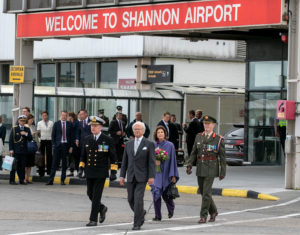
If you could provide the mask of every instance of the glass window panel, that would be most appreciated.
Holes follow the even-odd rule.
[[[79,78],[78,87],[90,88],[94,88],[95,86],[95,77],[96,73],[95,71],[96,67],[96,63],[88,63],[82,62],[84,63],[80,63],[80,76]]]
[[[56,97],[47,97],[47,110],[49,114],[49,120],[56,121],[58,120],[55,117],[55,115],[57,111],[55,108],[56,107],[55,102],[56,104]]]
[[[87,0],[87,4],[101,4],[110,3],[114,3],[114,0]]]
[[[100,83],[99,83],[101,88],[116,88],[118,87],[117,80],[117,62],[104,62],[99,65],[101,66],[100,73]]]
[[[45,110],[46,110],[47,106],[46,108],[46,104],[47,98],[45,97],[40,97],[36,96],[35,98],[34,96],[34,111],[33,115],[35,116],[35,122],[37,125],[37,122],[41,120],[41,112]]]
[[[287,89],[287,78],[288,70],[287,72],[288,66],[288,61],[284,61],[283,64],[283,73],[284,79],[283,88],[286,89]]]
[[[56,3],[58,7],[65,6],[77,6],[82,4],[82,0],[56,0]]]
[[[257,127],[259,128],[249,128],[248,145],[248,159],[250,162],[261,163],[279,163],[280,161],[281,150],[280,145],[279,138],[274,136],[274,129],[272,128],[263,128]]]
[[[22,0],[8,0],[7,3],[7,9],[10,10],[22,10]]]
[[[249,96],[249,126],[273,126],[275,117],[276,117],[276,103],[280,98],[280,93],[267,93],[251,92]]]
[[[41,71],[40,86],[55,86],[55,64],[41,64]]]
[[[58,121],[60,119],[61,111],[74,112],[75,112],[75,100],[76,100],[75,98],[63,97],[59,97],[58,100],[57,118]]]
[[[2,121],[3,125],[5,125],[7,130],[6,135],[6,141],[10,140],[9,139],[10,131],[12,127],[12,111],[11,111],[13,107],[13,96],[0,96],[0,115],[2,115]]]
[[[264,61],[262,62],[250,62],[250,69],[249,73],[250,79],[250,89],[280,89],[281,87],[281,61]]]
[[[60,66],[60,72],[58,82],[58,86],[61,87],[74,87],[75,83],[75,63],[61,63]]]
[[[11,65],[7,64],[0,64],[0,85],[9,85],[9,66]]]
[[[47,8],[51,8],[51,0],[27,0],[28,9],[38,9]]]

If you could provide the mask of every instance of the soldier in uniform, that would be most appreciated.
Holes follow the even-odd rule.
[[[17,161],[17,168],[16,166],[18,176],[19,178],[19,183],[25,185],[28,183],[24,182],[25,176],[25,165],[27,154],[27,143],[32,140],[32,137],[31,132],[29,128],[24,126],[27,118],[25,115],[22,115],[18,117],[18,125],[13,127],[11,131],[9,142],[9,147],[10,155],[14,157]],[[14,185],[16,184],[15,179],[15,170],[11,170],[9,183]]]
[[[106,122],[103,124],[103,127],[109,127],[109,118],[108,117],[104,115],[104,109],[100,109],[99,111],[98,109],[98,116]]]
[[[224,179],[226,172],[225,148],[223,139],[220,135],[216,134],[213,130],[216,124],[216,120],[212,117],[208,116],[204,116],[203,122],[205,131],[203,133],[199,133],[196,137],[192,151],[192,152],[188,160],[187,168],[186,171],[188,175],[192,173],[191,169],[195,161],[197,168],[196,173],[198,180],[199,189],[202,196],[202,202],[200,215],[200,219],[198,223],[206,223],[208,214],[210,214],[209,222],[214,222],[216,217],[218,213],[216,206],[212,198],[212,188],[213,182],[215,177],[219,177],[220,180]],[[219,170],[219,162],[221,166],[221,170]]]
[[[116,109],[117,109],[117,113],[122,113],[122,115],[122,121],[124,125],[124,127],[126,127],[128,122],[128,119],[126,114],[123,114],[122,111],[122,106],[117,106]],[[116,120],[116,113],[113,117],[113,120]]]
[[[106,212],[108,210],[106,206],[101,203],[101,199],[104,186],[106,179],[109,175],[109,162],[113,164],[116,162],[116,153],[112,138],[105,135],[101,132],[104,120],[95,116],[90,118],[91,120],[89,124],[91,126],[91,130],[92,134],[87,136],[84,141],[84,145],[82,147],[80,162],[80,167],[79,176],[82,177],[83,168],[85,168],[85,172],[87,184],[87,194],[92,203],[91,211],[90,216],[90,222],[85,226],[97,226],[98,213],[100,213],[99,223],[103,223],[105,219]],[[112,165],[112,167],[117,167],[116,165]]]

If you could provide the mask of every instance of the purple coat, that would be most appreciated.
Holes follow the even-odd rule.
[[[164,150],[168,153],[168,159],[162,162],[161,163],[161,172],[156,172],[154,183],[155,184],[151,185],[151,190],[155,201],[159,198],[160,198],[162,194],[168,187],[171,183],[171,180],[173,176],[175,176],[178,182],[179,178],[176,157],[176,153],[174,145],[170,142],[165,140],[161,142],[155,143],[155,149],[160,148]]]

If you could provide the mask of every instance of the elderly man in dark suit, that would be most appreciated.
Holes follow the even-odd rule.
[[[68,151],[71,155],[73,149],[74,137],[72,131],[72,125],[71,123],[67,121],[67,117],[68,113],[66,111],[62,111],[61,114],[60,120],[54,123],[52,131],[52,138],[53,154],[53,158],[51,171],[49,180],[47,184],[45,185],[53,185],[54,178],[58,167],[60,162],[61,159],[62,161],[61,185],[65,185],[66,172],[67,166],[67,159]]]
[[[136,122],[133,127],[135,138],[127,143],[124,151],[122,164],[120,178],[120,185],[124,187],[126,172],[127,174],[127,182],[128,200],[130,207],[134,212],[134,225],[132,230],[140,230],[141,226],[143,225],[146,212],[144,209],[144,196],[145,188],[148,181],[149,186],[154,183],[155,171],[155,156],[154,143],[150,141],[143,137],[146,128],[143,122]]]

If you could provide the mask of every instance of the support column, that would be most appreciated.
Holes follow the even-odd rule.
[[[17,116],[21,114],[22,108],[26,106],[32,109],[33,105],[33,73],[34,69],[33,58],[33,41],[26,40],[20,39],[15,39],[15,56],[14,65],[25,66],[24,80],[24,84],[14,84],[13,105],[13,126],[17,120]]]
[[[295,0],[290,0],[290,5],[289,36],[288,63],[288,87],[288,94],[287,99],[295,101],[298,103],[296,109],[298,113],[300,108],[299,104],[300,100],[300,91],[298,92],[300,88],[299,83],[300,79],[299,75],[300,63],[300,50],[299,46],[300,34],[300,6],[299,1]],[[300,118],[299,114],[298,114],[295,121],[288,121],[287,128],[287,135],[291,135],[293,140],[291,153],[286,153],[285,166],[285,188],[290,189],[300,189],[300,131],[296,131],[300,129]]]

